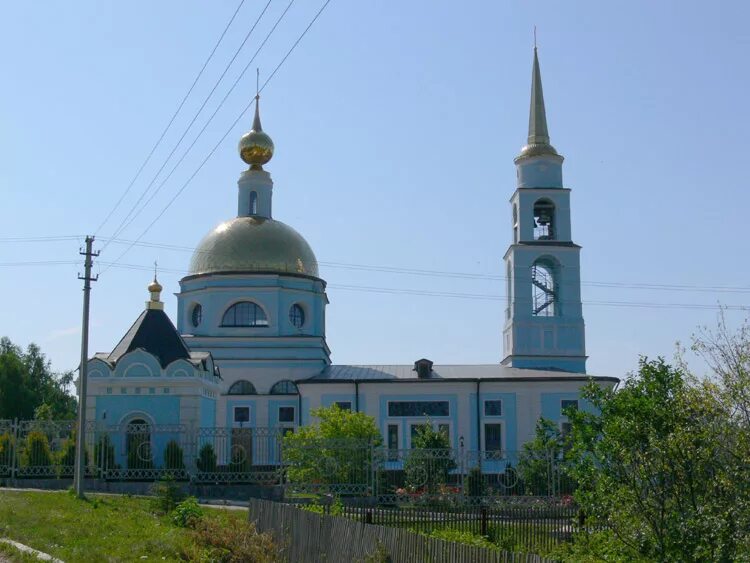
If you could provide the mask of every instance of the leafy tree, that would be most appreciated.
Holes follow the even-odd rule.
[[[448,435],[445,431],[436,430],[430,421],[418,426],[416,433],[412,438],[412,450],[409,454],[404,464],[404,469],[407,487],[417,490],[425,490],[429,493],[433,494],[438,492],[439,486],[447,483],[450,471],[456,468],[456,464],[453,458]]]
[[[596,408],[591,412],[569,412],[573,430],[572,469],[579,485],[575,497],[594,525],[606,525],[608,531],[585,543],[595,555],[604,559],[614,552],[624,560],[653,560],[669,562],[726,561],[747,560],[750,546],[750,474],[746,447],[747,433],[739,426],[736,414],[722,399],[721,390],[711,383],[692,381],[682,370],[673,368],[661,359],[640,361],[639,371],[618,390],[603,389],[592,383],[585,388],[583,395]],[[579,552],[572,560],[583,560]]]
[[[288,466],[287,477],[290,482],[313,484],[365,484],[369,482],[373,460],[372,456],[373,448],[382,445],[382,438],[373,417],[359,412],[353,412],[334,405],[327,408],[312,409],[311,414],[319,420],[317,424],[299,428],[293,433],[287,434],[283,439],[283,457]]]
[[[30,344],[25,352],[4,336],[0,341],[0,418],[38,419],[71,419],[76,417],[76,400],[70,392],[70,388],[73,382],[73,372],[57,374],[52,371],[50,362],[35,344]],[[43,405],[47,405],[39,413],[38,418],[35,411]]]
[[[562,462],[565,445],[565,440],[556,424],[549,419],[541,418],[536,423],[534,439],[524,444],[519,460],[518,469],[526,494],[535,495],[553,495],[558,493],[559,477],[563,468]]]

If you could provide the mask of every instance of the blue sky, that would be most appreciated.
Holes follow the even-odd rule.
[[[746,150],[749,119],[747,102],[750,5],[744,2],[442,2],[332,2],[265,90],[261,103],[264,129],[275,139],[276,155],[267,167],[275,180],[274,215],[303,233],[315,251],[328,284],[327,332],[335,363],[407,363],[424,356],[440,363],[490,363],[500,361],[504,285],[502,259],[511,237],[509,198],[515,188],[513,158],[525,141],[532,57],[532,28],[536,26],[552,144],[565,156],[564,179],[572,194],[574,240],[582,246],[583,295],[590,373],[622,376],[637,365],[638,354],[672,356],[676,341],[687,342],[697,326],[715,324],[717,304],[744,306],[748,302]],[[0,238],[91,234],[121,195],[181,100],[238,2],[80,2],[7,3],[0,10],[0,36],[4,86],[0,91],[0,189],[4,210]],[[78,363],[81,293],[76,264],[0,267],[0,333],[21,344],[37,341],[58,369],[72,369]],[[253,118],[247,114],[190,184],[142,240],[193,248],[214,225],[236,214],[236,181],[243,168],[235,144]],[[182,186],[254,94],[256,65],[268,76],[323,3],[297,0],[252,66],[175,174],[121,238],[135,239]],[[110,351],[143,308],[149,272],[114,267],[103,272],[92,293],[90,351]],[[108,237],[150,181],[266,2],[247,0],[205,74],[141,178],[99,236]],[[158,259],[169,314],[174,314],[177,282],[189,263],[190,252],[136,246],[119,262],[147,267]],[[0,263],[78,259],[79,240],[0,244]],[[187,138],[190,143],[288,3],[275,0]],[[354,291],[340,285],[498,296],[486,299]],[[478,279],[360,270],[351,264],[478,274]],[[112,242],[99,260],[114,261],[126,247]],[[668,289],[636,289],[635,284],[662,284]],[[730,323],[742,321],[745,311],[730,311]],[[716,291],[715,286],[747,288],[741,291]]]

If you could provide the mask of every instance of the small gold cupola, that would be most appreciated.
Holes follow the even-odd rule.
[[[146,308],[152,310],[164,310],[164,304],[160,300],[160,295],[163,288],[161,284],[157,280],[157,278],[155,274],[153,282],[150,283],[147,288],[150,294],[150,300],[146,302]]]
[[[240,138],[238,149],[241,157],[244,162],[250,165],[250,170],[263,170],[262,166],[271,160],[274,152],[274,144],[269,135],[265,133],[262,129],[259,112],[259,95],[256,94],[255,114],[252,129]]]

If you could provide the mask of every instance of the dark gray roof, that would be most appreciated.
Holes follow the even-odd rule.
[[[158,358],[162,367],[166,366],[177,359],[183,359],[191,361],[191,354],[180,335],[164,311],[155,309],[146,309],[141,314],[112,352],[107,358],[109,362],[115,364],[124,355],[137,349],[143,349]]]
[[[447,380],[475,380],[479,379],[494,380],[546,380],[550,379],[561,380],[578,380],[591,378],[616,382],[619,378],[609,377],[597,377],[584,374],[558,371],[514,368],[497,364],[475,365],[434,365],[430,377],[425,379],[418,379],[413,363],[406,365],[333,365],[326,367],[320,374],[298,382],[303,383],[361,381],[406,381],[425,382]]]

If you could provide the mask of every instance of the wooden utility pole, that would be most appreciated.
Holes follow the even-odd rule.
[[[85,446],[87,380],[88,343],[89,323],[89,310],[91,282],[97,280],[99,276],[91,277],[91,271],[94,257],[100,254],[92,251],[94,236],[86,236],[86,251],[79,253],[85,257],[85,272],[82,277],[79,273],[78,278],[84,281],[84,288],[81,351],[81,357],[79,371],[79,380],[78,423],[75,456],[74,485],[77,498],[84,498],[84,484],[86,464]]]

